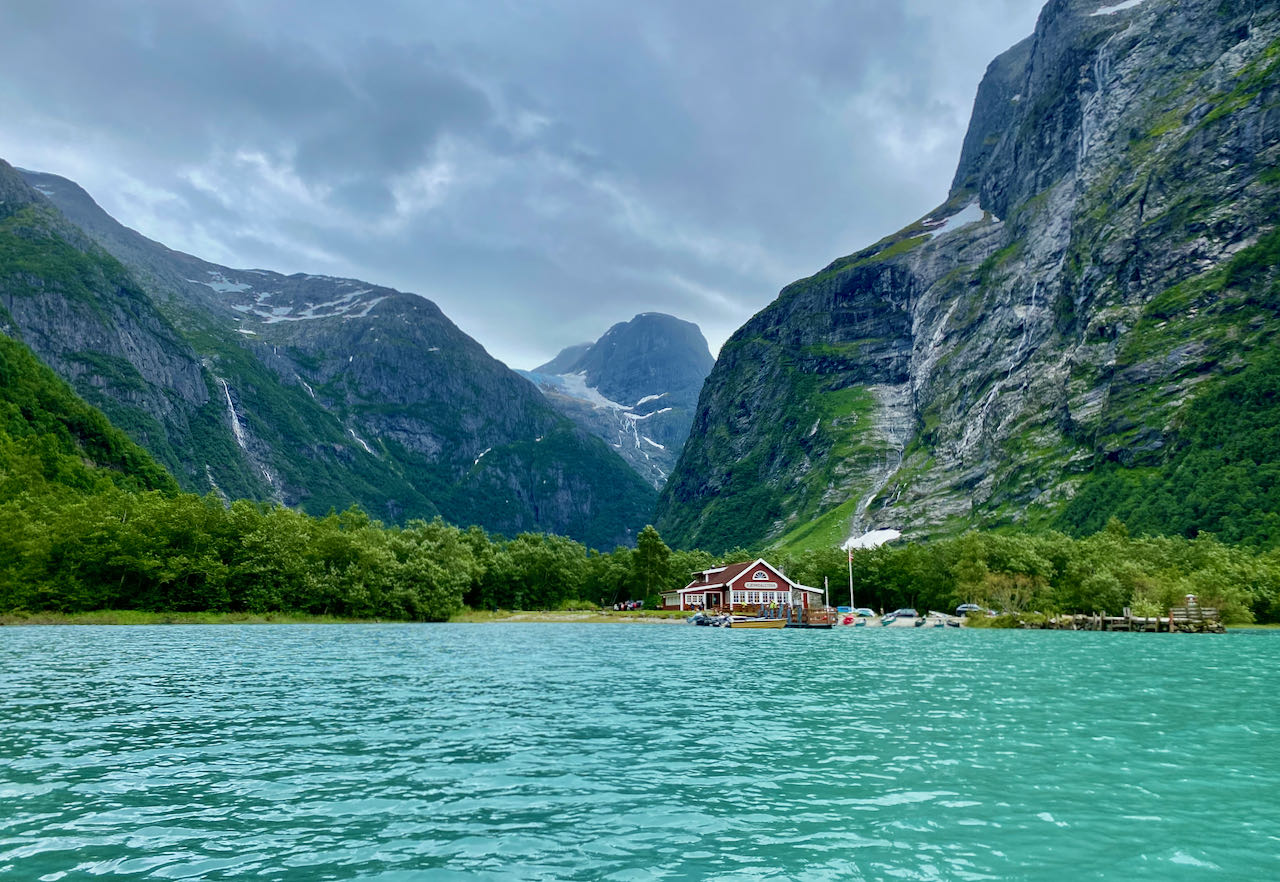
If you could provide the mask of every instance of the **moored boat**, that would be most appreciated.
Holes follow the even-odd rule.
[[[729,627],[731,616],[726,613],[702,612],[701,610],[687,620],[691,624],[700,626],[721,627]]]

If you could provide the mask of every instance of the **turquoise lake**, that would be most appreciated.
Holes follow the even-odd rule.
[[[1280,877],[1280,633],[1236,632],[1221,636],[931,630],[740,631],[673,626],[499,624],[489,625],[0,627],[0,880],[111,878],[311,880],[585,879],[1263,879]]]

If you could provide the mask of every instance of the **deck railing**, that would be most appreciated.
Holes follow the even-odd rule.
[[[771,604],[738,604],[717,608],[714,612],[751,616],[768,619],[782,618],[786,620],[789,626],[822,628],[831,627],[836,623],[838,615],[836,609],[829,607],[806,607],[787,604],[772,605]]]

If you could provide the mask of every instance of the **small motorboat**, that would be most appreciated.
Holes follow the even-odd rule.
[[[691,617],[687,621],[691,624],[699,626],[716,627],[728,627],[732,617],[727,614],[715,614],[701,611],[696,613]]]

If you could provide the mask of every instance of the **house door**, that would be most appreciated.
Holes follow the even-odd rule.
[[[705,595],[706,599],[706,606],[708,609],[712,608],[716,608],[722,605],[722,594],[717,592],[709,592]]]

